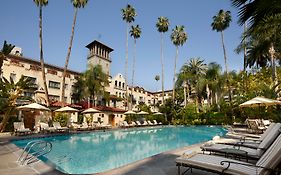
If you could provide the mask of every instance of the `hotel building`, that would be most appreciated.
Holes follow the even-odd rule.
[[[158,111],[157,107],[155,107],[157,103],[162,104],[162,92],[150,92],[141,87],[136,86],[134,87],[128,87],[123,75],[119,73],[112,77],[110,73],[112,59],[111,61],[110,53],[114,50],[103,43],[95,40],[86,46],[89,50],[87,58],[87,68],[97,65],[101,65],[104,72],[108,75],[110,85],[105,88],[106,92],[110,94],[110,100],[107,104],[107,106],[99,107],[99,109],[103,112],[95,115],[96,120],[102,121],[107,124],[117,125],[121,120],[122,122],[125,118],[123,114],[128,108],[125,100],[126,92],[127,90],[131,99],[133,95],[133,110],[138,110],[136,105],[143,103],[151,107],[151,111]],[[3,77],[8,79],[12,78],[15,83],[19,80],[22,75],[28,77],[35,85],[29,90],[24,92],[24,96],[32,98],[38,103],[44,104],[46,103],[40,63],[39,61],[23,56],[21,48],[15,47],[4,63],[2,68],[3,70]],[[45,71],[50,101],[53,102],[59,101],[61,93],[63,68],[51,64],[45,63]],[[74,102],[71,96],[74,84],[82,73],[68,69],[66,78],[65,97],[65,101],[70,104]],[[171,96],[171,91],[165,91],[165,100]],[[96,104],[106,104],[100,101]]]

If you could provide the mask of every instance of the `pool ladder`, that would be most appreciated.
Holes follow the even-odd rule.
[[[34,140],[29,142],[28,143],[24,148],[20,156],[17,161],[21,164],[19,165],[26,165],[35,162],[37,159],[37,157],[44,155],[48,153],[52,150],[52,143],[47,141],[38,140]]]

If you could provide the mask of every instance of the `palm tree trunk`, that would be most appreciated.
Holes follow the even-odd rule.
[[[75,28],[76,20],[78,9],[79,8],[75,8],[74,17],[72,26],[72,30],[70,40],[67,56],[65,62],[64,70],[62,80],[62,90],[61,97],[62,107],[64,107],[64,106],[65,98],[64,100],[65,92],[65,81],[66,73],[69,62],[72,46],[72,44],[74,36]]]
[[[272,42],[269,50],[269,51],[271,59],[272,74],[272,80],[275,84],[276,75],[276,71],[275,58],[275,49],[273,44]]]
[[[162,73],[162,104],[164,105],[165,104],[164,101],[164,60],[163,45],[163,32],[161,32],[161,59]]]
[[[184,80],[184,106],[185,108],[187,104],[186,93],[186,82]]]
[[[134,81],[135,67],[136,52],[136,39],[134,39],[134,48],[133,57],[132,72],[132,80],[131,95],[131,111],[133,108],[133,91]]]
[[[41,69],[42,73],[42,77],[44,85],[44,89],[46,102],[46,105],[49,106],[49,101],[47,85],[45,71],[44,61],[43,54],[43,44],[42,39],[43,41],[42,32],[42,5],[40,5],[39,16],[39,39],[40,58]]]
[[[227,59],[225,46],[224,42],[224,38],[223,31],[221,31],[222,47],[223,45],[224,59],[225,63],[226,75],[227,82],[228,92],[229,99],[231,111],[231,115],[233,116],[233,112],[232,101],[231,92],[229,78],[228,74],[228,70]],[[232,121],[232,116],[231,119]]]
[[[1,123],[0,128],[0,132],[4,132],[6,126],[9,120],[11,112],[12,112],[12,108],[10,107],[4,114],[3,121]]]
[[[126,35],[126,47],[125,62],[125,81],[127,85],[128,83],[127,75],[128,63],[128,35],[129,25],[127,22]],[[126,104],[125,108],[126,110],[129,105],[128,94],[128,90],[126,86],[126,97],[125,101],[127,102],[127,106]]]
[[[176,54],[174,68],[173,84],[173,95],[172,93],[173,97],[173,103],[175,100],[175,86],[176,72],[176,67],[178,55],[178,46],[176,46]]]

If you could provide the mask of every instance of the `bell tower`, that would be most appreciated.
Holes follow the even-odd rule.
[[[113,50],[113,49],[100,42],[96,40],[95,40],[86,46],[89,50],[89,53],[87,57],[87,68],[89,68],[91,66],[101,65],[103,72],[110,76],[111,64],[112,60],[111,62],[110,52],[114,51]]]

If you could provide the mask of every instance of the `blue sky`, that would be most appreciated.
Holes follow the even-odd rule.
[[[171,25],[169,31],[164,35],[165,75],[165,89],[172,89],[173,66],[176,50],[170,39],[172,29],[177,25],[184,25],[188,35],[188,39],[184,46],[179,48],[179,57],[177,67],[177,72],[183,64],[187,62],[190,58],[197,57],[204,59],[207,64],[211,62],[217,62],[224,68],[223,54],[220,35],[218,32],[212,31],[211,25],[213,16],[217,14],[220,9],[231,11],[232,17],[232,21],[229,28],[224,32],[227,52],[229,69],[238,71],[243,69],[243,54],[237,55],[234,50],[240,42],[240,38],[243,28],[237,24],[237,10],[231,6],[230,0],[116,0],[89,0],[87,6],[83,9],[79,10],[77,19],[76,28],[72,51],[69,66],[70,69],[81,72],[85,71],[87,59],[88,49],[84,47],[94,40],[98,40],[115,50],[111,53],[112,62],[111,73],[113,76],[120,72],[124,75],[125,59],[125,49],[126,23],[122,20],[121,11],[128,3],[135,7],[137,14],[134,25],[139,24],[142,30],[142,36],[137,40],[136,61],[135,84],[142,86],[146,89],[152,91],[161,89],[161,80],[157,84],[154,79],[155,75],[161,75],[160,52],[160,35],[155,26],[158,17],[163,16],[168,17]],[[16,45],[23,49],[24,56],[39,60],[38,17],[39,12],[32,0],[11,0],[4,1],[0,7],[1,24],[0,31],[0,39],[1,47],[4,40]],[[45,62],[63,67],[67,51],[70,36],[74,10],[70,0],[49,0],[48,6],[43,9],[43,42]],[[129,64],[128,77],[131,81],[131,74],[133,46],[133,39],[129,37]]]

